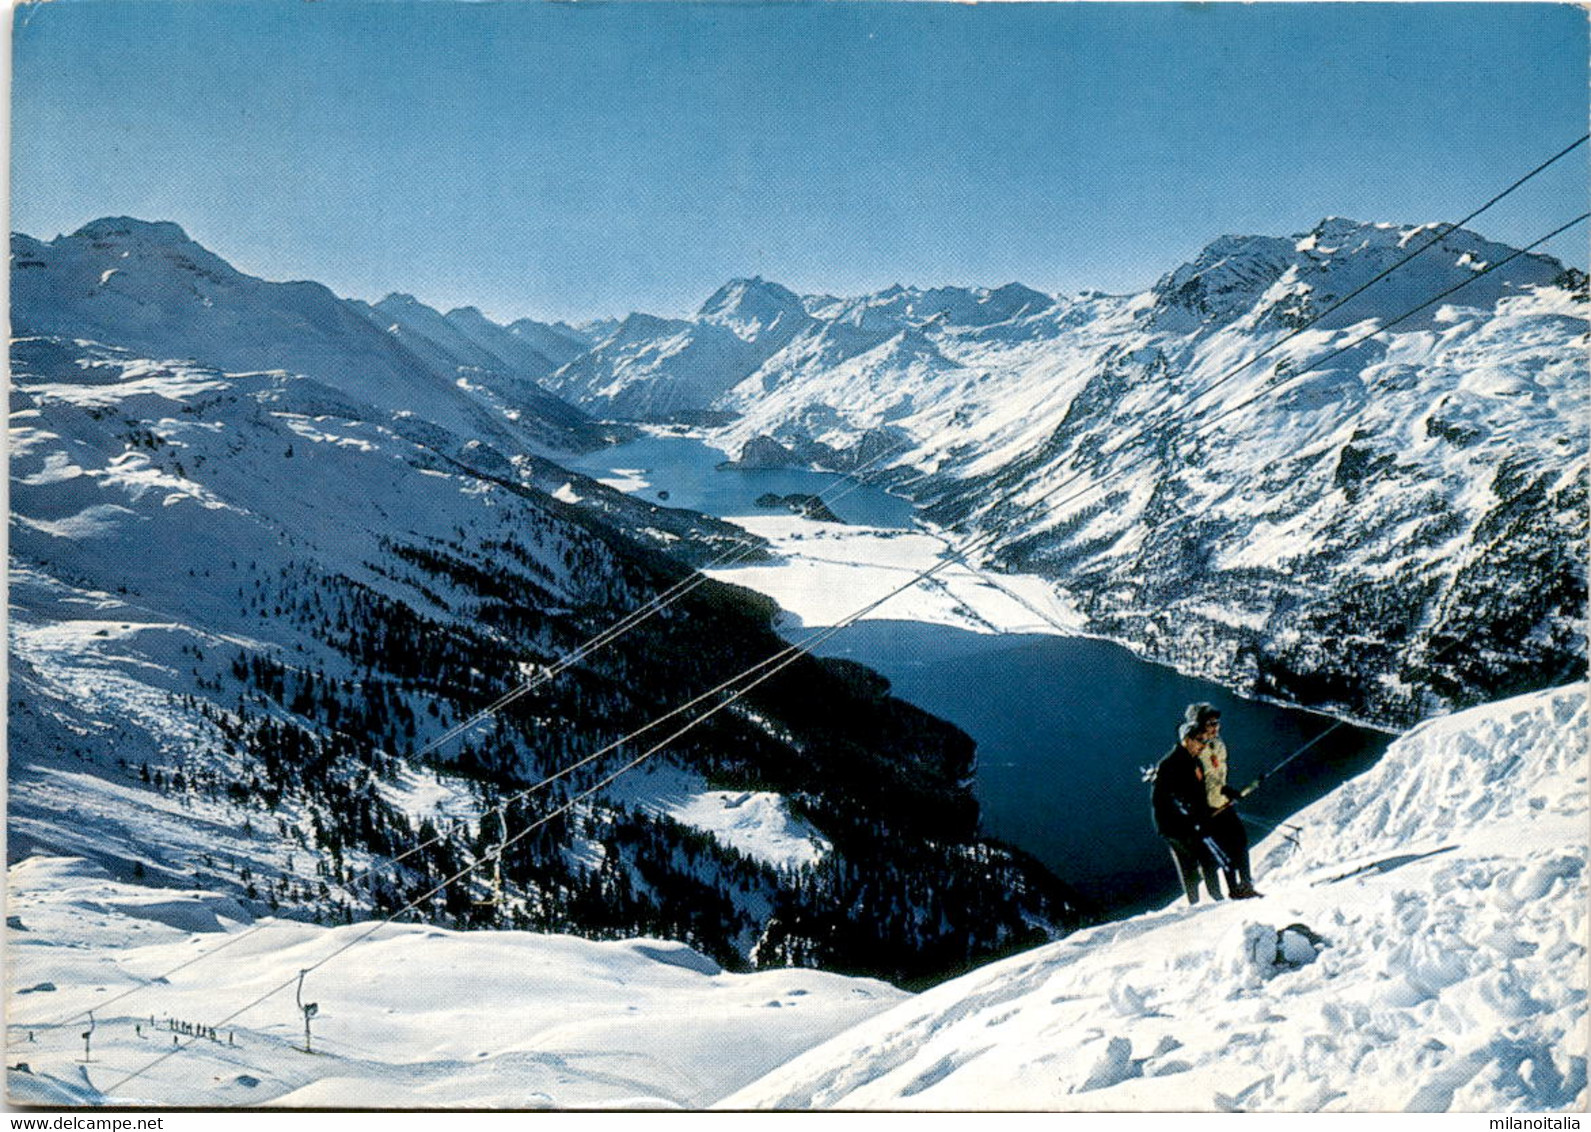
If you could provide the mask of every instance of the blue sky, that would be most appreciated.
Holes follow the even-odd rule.
[[[403,289],[440,308],[473,303],[497,319],[689,312],[727,278],[759,274],[805,291],[853,294],[895,283],[998,285],[1015,279],[1048,291],[1140,290],[1222,233],[1303,231],[1327,214],[1401,223],[1457,218],[1586,130],[1587,17],[1573,6],[1546,4],[1042,4],[453,2],[59,0],[25,6],[14,21],[12,228],[46,239],[104,214],[173,220],[241,269],[273,279],[311,278],[363,299]],[[1475,224],[1488,237],[1524,244],[1585,209],[1586,148]],[[1584,265],[1584,227],[1544,250]]]

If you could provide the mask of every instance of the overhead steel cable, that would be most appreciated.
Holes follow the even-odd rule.
[[[741,673],[691,702],[699,703],[751,673],[764,669],[761,674],[587,789],[502,840],[492,851],[441,881],[382,920],[365,929],[308,967],[220,1019],[214,1026],[224,1026],[278,994],[301,983],[302,977],[323,967],[378,932],[491,861],[500,859],[506,850],[645,762],[673,742],[808,654],[810,650],[902,592],[951,564],[952,559],[944,559],[918,576],[821,631],[799,646],[793,646]],[[196,1037],[167,1051],[101,1091],[107,1096],[194,1044]],[[647,724],[643,731],[655,726],[661,719]],[[670,714],[680,714],[683,707]]]
[[[686,704],[647,724],[630,736],[619,740],[598,752],[593,754],[537,784],[518,793],[513,800],[521,800],[537,789],[543,788],[552,782],[612,751],[635,735],[639,735],[663,722],[680,714],[718,692],[725,690],[728,686],[750,674],[757,672],[784,658],[776,667],[760,676],[750,684],[734,694],[727,700],[686,725],[677,732],[652,748],[643,755],[591,789],[580,795],[569,803],[526,829],[499,848],[499,853],[506,845],[518,840],[524,835],[559,813],[564,812],[576,801],[583,799],[609,783],[650,756],[665,745],[686,732],[707,718],[721,710],[753,688],[815,648],[842,628],[853,623],[894,597],[924,581],[956,562],[965,561],[967,557],[975,551],[983,548],[980,544],[998,540],[998,532],[987,531],[981,535],[972,539],[967,545],[947,556],[942,558],[934,565],[920,572],[881,598],[870,603],[861,610],[842,619],[826,629],[798,645],[790,647],[759,663],[754,665]],[[1563,225],[1522,249],[1514,252],[1505,258],[1478,271],[1472,276],[1451,287],[1432,298],[1425,301],[1388,322],[1381,325],[1347,345],[1331,352],[1321,358],[1317,359],[1304,369],[1290,375],[1273,387],[1265,387],[1258,391],[1252,396],[1224,410],[1214,418],[1204,422],[1193,431],[1194,436],[1198,434],[1203,428],[1218,423],[1234,413],[1246,407],[1277,389],[1284,387],[1312,373],[1322,365],[1361,344],[1365,341],[1405,321],[1426,308],[1512,261],[1536,248],[1591,217],[1591,213],[1586,213]],[[1380,280],[1410,261],[1449,234],[1452,228],[1446,231],[1382,272],[1369,282],[1324,311],[1306,324],[1264,350],[1250,358],[1235,369],[1229,372],[1196,395],[1195,400],[1204,396],[1261,358],[1304,332],[1357,295],[1361,293],[1375,282]],[[1470,214],[1463,220],[1452,226],[1456,228],[1484,211],[1516,189],[1521,185],[1559,159],[1585,142],[1590,135],[1586,135],[1574,143],[1518,180],[1512,185],[1494,197],[1484,205]],[[1060,505],[1070,502],[1080,497],[1087,492],[1105,484],[1136,467],[1137,461],[1127,463],[1126,467],[1114,469],[1105,477],[1088,485],[1080,492],[1061,501]],[[1023,510],[1028,511],[1032,510],[1049,499],[1079,478],[1083,472],[1095,470],[1093,467],[1080,470],[1078,474],[1045,492],[1030,503],[1023,505]],[[500,702],[504,704],[530,690],[530,687],[523,687],[500,698]],[[1303,753],[1301,749],[1269,771],[1265,777],[1279,769],[1294,758]],[[471,725],[491,714],[491,710],[484,710],[472,718]],[[483,861],[478,861],[461,872],[460,876],[467,875]],[[294,980],[290,980],[281,987],[267,993],[266,998],[289,985],[293,985]],[[1329,728],[1305,747],[1311,746],[1333,728]],[[422,846],[417,846],[402,855],[407,856],[419,850]],[[394,914],[394,918],[409,909],[405,908]],[[224,1019],[222,1024],[238,1015],[234,1014]],[[705,576],[698,573],[695,578],[705,580]],[[462,728],[456,727],[452,733],[459,733]],[[1009,502],[1014,496],[1015,492],[1005,500]],[[421,899],[427,899],[439,888]],[[206,954],[213,954],[221,949],[218,948]],[[252,1009],[252,1004],[242,1009]],[[371,932],[383,925],[378,924]],[[440,837],[429,843],[434,844]],[[701,581],[693,581],[693,586]],[[197,961],[201,956],[189,962]],[[598,634],[599,639],[605,634]],[[527,686],[533,681],[526,681]],[[103,1007],[97,1005],[96,1010]],[[447,881],[440,887],[445,887]],[[186,962],[182,966],[190,965]],[[609,636],[608,640],[615,639]],[[134,988],[135,991],[143,988]],[[130,990],[127,994],[134,993]],[[651,612],[645,615],[650,616]],[[510,804],[506,802],[502,805]]]
[[[1441,230],[1414,250],[1400,258],[1302,324],[1226,372],[1195,394],[1190,404],[1194,404],[1235,378],[1254,364],[1295,340],[1376,284],[1408,264],[1470,221],[1484,213],[1535,177],[1591,139],[1591,133],[1581,137],[1519,178],[1458,221],[1440,226]],[[1554,233],[1530,245],[1530,250],[1547,242],[1559,233]],[[1070,482],[1075,482],[1092,468],[1077,470]],[[1520,251],[1507,258],[1516,258]]]
[[[710,580],[706,571],[734,566],[758,549],[758,544],[749,540],[737,540],[736,544],[705,565],[698,568],[565,655],[452,727],[414,753],[412,757],[421,758],[432,753],[619,638]],[[864,485],[854,479],[841,482],[842,489],[829,498],[820,492],[818,498],[827,505],[836,503]],[[877,454],[850,472],[855,475],[906,448],[902,443]]]
[[[742,540],[733,548],[586,642],[532,680],[526,682],[411,757],[421,757],[447,740],[561,673],[703,583],[710,580],[701,570],[718,568],[722,564],[734,564],[758,548],[755,542]],[[507,808],[600,759],[628,741],[681,714],[728,687],[732,682],[758,670],[760,665],[747,670],[557,772],[518,791],[480,814],[479,821],[493,814],[506,817]],[[248,938],[264,928],[257,924],[129,989],[95,1004],[94,1009],[99,1011],[149,989],[163,980]],[[396,864],[447,840],[468,824],[462,821],[396,854],[383,857],[380,865],[375,862],[338,884],[347,889],[384,867]],[[836,503],[864,485],[854,481],[841,481],[843,489],[825,499],[826,492],[818,496],[828,504]],[[884,451],[857,467],[860,472],[902,449],[903,444]],[[86,1016],[86,1009],[54,1022],[39,1025],[61,1026]],[[180,619],[145,606],[136,606],[180,624]],[[785,649],[762,663],[773,663],[791,650]]]

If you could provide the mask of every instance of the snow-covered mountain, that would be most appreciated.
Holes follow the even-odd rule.
[[[558,366],[549,356],[529,345],[529,338],[492,322],[474,307],[456,309],[445,315],[407,294],[393,293],[373,305],[350,299],[349,304],[439,373],[449,376],[460,389],[489,404],[503,416],[515,422],[545,419],[584,424],[587,432],[593,431],[583,415],[547,390],[541,381]],[[529,319],[515,325],[542,326]],[[570,346],[556,353],[568,354]]]
[[[798,296],[779,285],[756,278],[731,281],[708,299],[693,320],[664,319],[632,313],[589,352],[563,366],[547,383],[560,395],[599,415],[635,419],[666,420],[697,415],[813,323]]]
[[[433,357],[439,369],[456,371],[499,384],[513,383],[535,392],[541,392],[539,380],[588,350],[596,343],[589,336],[563,324],[547,324],[526,317],[505,326],[488,319],[477,307],[466,306],[443,313],[406,294],[393,293],[373,305],[351,300],[355,308],[419,353]]]
[[[727,327],[633,313],[589,352],[568,363],[548,379],[548,387],[562,397],[601,416],[664,420],[697,411],[739,380],[755,365],[755,349]]]
[[[185,359],[231,372],[279,370],[310,376],[346,396],[387,411],[411,414],[468,439],[553,452],[595,447],[604,435],[584,415],[526,379],[512,385],[513,404],[505,404],[480,388],[494,376],[515,377],[459,332],[440,342],[416,326],[442,337],[437,327],[452,328],[441,315],[406,296],[390,296],[383,310],[340,299],[318,282],[273,283],[243,274],[187,237],[177,224],[121,218],[100,219],[46,243],[15,232],[12,238],[12,331],[15,336],[52,336],[93,341],[148,357]]]
[[[12,342],[10,854],[84,856],[117,877],[183,885],[197,877],[252,909],[329,922],[395,911],[451,871],[489,859],[498,840],[538,820],[548,829],[494,866],[423,901],[419,914],[444,925],[674,936],[733,968],[832,964],[902,980],[930,977],[1076,921],[1064,890],[1030,859],[982,841],[968,778],[974,749],[966,735],[890,697],[876,676],[848,663],[804,658],[675,742],[648,774],[562,808],[666,732],[643,734],[618,753],[613,741],[659,718],[682,725],[681,706],[784,648],[768,600],[705,580],[659,614],[433,753],[429,742],[690,575],[687,565],[759,541],[727,523],[624,496],[546,460],[508,411],[433,371],[397,338],[311,284],[303,292],[326,319],[309,345],[270,344],[290,331],[282,290],[197,259],[215,285],[170,300],[170,349],[157,352],[163,324],[71,290],[73,257],[123,250],[132,294],[166,295],[179,259],[198,255],[174,229],[95,225],[42,251],[18,236],[18,256],[38,257],[18,327],[56,327]],[[194,358],[259,354],[313,362],[324,377],[277,369],[236,372]],[[353,364],[365,354],[393,361],[380,405],[359,395],[378,376]],[[443,335],[418,304],[395,298],[387,310]],[[564,772],[525,800],[502,801],[557,771]],[[78,302],[84,328],[64,331]],[[864,891],[882,901],[850,910]]]
[[[203,885],[152,889],[67,858],[33,858],[10,868],[12,985],[9,1095],[19,1103],[428,1107],[652,1107],[946,1109],[1553,1112],[1584,1110],[1587,1082],[1587,687],[1577,684],[1430,721],[1397,741],[1377,767],[1309,807],[1256,849],[1262,900],[1170,908],[1082,931],[909,997],[883,984],[804,971],[732,975],[680,944],[646,939],[601,943],[519,932],[453,932],[417,925],[323,927],[265,918]],[[304,994],[318,1003],[308,1056],[294,999],[297,972],[314,964]],[[87,1009],[96,1007],[89,1060],[83,1060]]]
[[[372,321],[413,350],[433,352],[464,372],[491,373],[506,366],[505,359],[480,341],[481,334],[470,334],[460,322],[421,302],[412,295],[393,292],[372,305],[358,304]],[[547,359],[538,355],[532,359],[525,372],[541,375],[551,368]]]
[[[1565,679],[1585,665],[1586,433],[1586,277],[1543,255],[1523,255],[1465,230],[1367,224],[1333,218],[1300,235],[1223,237],[1141,295],[1050,298],[1013,284],[990,292],[896,287],[861,299],[806,298],[811,323],[726,394],[697,406],[738,414],[715,440],[751,463],[809,463],[868,472],[911,496],[988,567],[1046,574],[1080,605],[1089,631],[1238,688],[1403,727],[1443,704],[1472,703]],[[1438,243],[1304,331],[1300,329],[1439,234]],[[1450,291],[1441,301],[1389,325],[1419,305]]]
[[[470,306],[449,310],[445,317],[466,339],[485,350],[511,371],[527,376],[543,377],[562,363],[537,348],[532,328],[545,326],[530,319],[520,320],[521,332],[517,333],[488,319],[477,307]],[[570,340],[565,348],[555,352],[572,356],[583,348]],[[548,326],[549,336],[556,342],[556,333]]]
[[[538,354],[548,359],[555,367],[564,365],[588,350],[604,335],[590,334],[562,322],[547,324],[527,317],[510,323],[504,328],[508,334],[521,341]],[[469,313],[474,308],[462,308],[448,313],[454,320],[470,319]]]
[[[774,353],[812,323],[800,297],[786,288],[759,278],[733,280],[711,296],[696,314],[696,321],[722,326],[749,343],[755,343],[763,353]]]

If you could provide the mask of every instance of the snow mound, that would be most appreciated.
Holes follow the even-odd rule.
[[[1498,844],[1500,849],[1535,843],[1533,832],[1556,824],[1535,819],[1583,819],[1587,811],[1585,751],[1587,712],[1585,697],[1571,690],[1488,705],[1420,725],[1393,745],[1372,770],[1346,784],[1293,819],[1311,828],[1310,857],[1329,856],[1345,867],[1386,870],[1422,854],[1445,851],[1462,844]],[[1285,844],[1271,846],[1263,860],[1267,871],[1291,877],[1306,867]],[[1562,846],[1567,850],[1584,850],[1583,836]],[[1541,899],[1547,892],[1531,887],[1529,899]]]
[[[725,1108],[1209,1110],[1533,1112],[1582,1109],[1586,1102],[1587,838],[1586,685],[1577,685],[1488,705],[1426,724],[1395,742],[1378,766],[1295,816],[1299,849],[1276,837],[1257,846],[1259,900],[1180,906],[1088,930],[946,983],[820,1047],[722,1102]]]

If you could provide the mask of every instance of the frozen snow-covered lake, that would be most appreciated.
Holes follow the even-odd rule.
[[[849,523],[899,529],[913,526],[911,502],[870,486],[850,482],[839,474],[795,468],[716,469],[727,455],[691,436],[659,432],[628,443],[564,461],[567,466],[619,489],[640,495],[651,501],[731,519],[770,512],[755,501],[765,493],[822,495],[835,514]]]
[[[1222,707],[1236,782],[1247,783],[1329,729],[1326,737],[1274,778],[1244,806],[1256,842],[1278,821],[1374,763],[1390,737],[1284,707],[1242,699],[1211,683],[1150,663],[1111,643],[1057,632],[1076,617],[1041,579],[1000,577],[998,583],[959,565],[889,600],[871,617],[846,628],[816,651],[860,661],[888,676],[896,694],[960,726],[979,743],[978,793],[986,831],[1033,854],[1092,901],[1115,910],[1137,910],[1169,898],[1178,890],[1164,845],[1149,825],[1147,791],[1139,772],[1169,750],[1185,704],[1203,699]],[[584,458],[578,470],[635,494],[729,518],[773,542],[779,561],[708,572],[772,596],[788,611],[787,636],[796,641],[886,594],[938,560],[945,543],[915,527],[907,501],[827,472],[719,468],[724,454],[692,437],[657,434]],[[821,495],[849,525],[817,522],[756,506],[755,498],[767,491]]]

